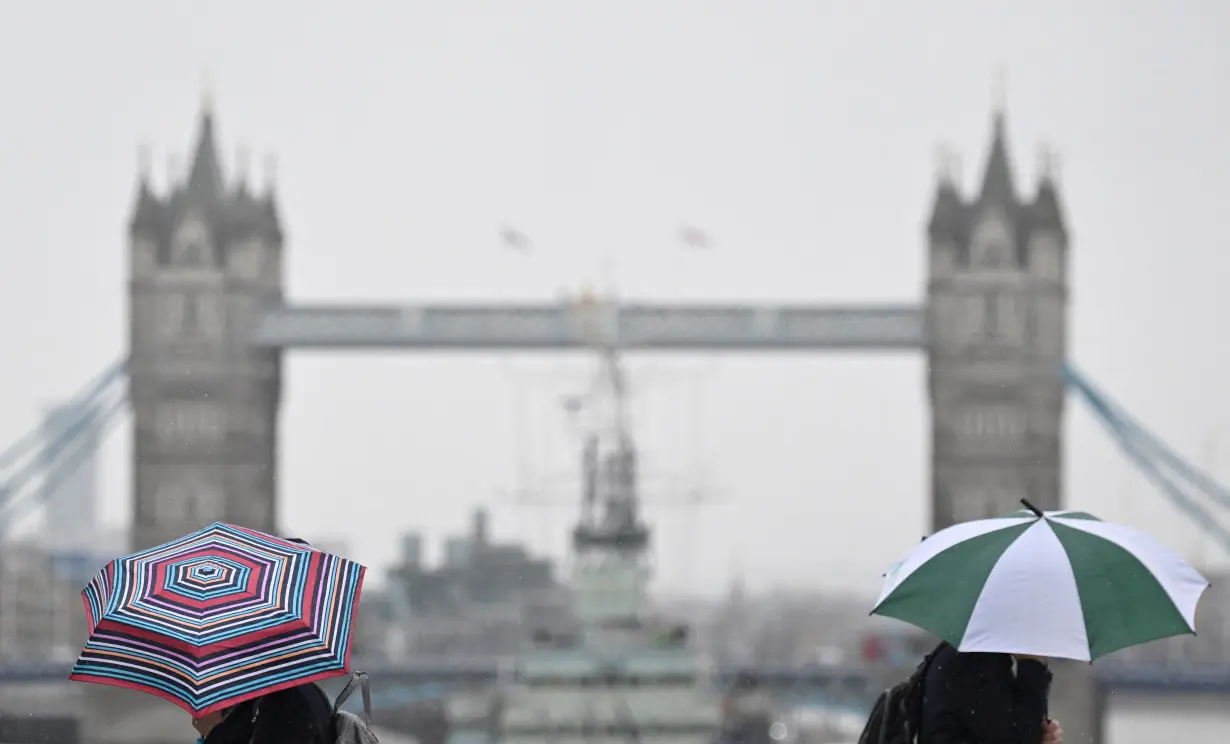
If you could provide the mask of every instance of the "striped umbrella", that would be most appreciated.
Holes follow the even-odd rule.
[[[69,679],[141,690],[169,700],[197,717],[274,691],[347,673],[353,620],[366,568],[360,564],[299,544],[238,526],[218,523],[164,545],[113,560],[99,572],[82,593],[90,635]]]
[[[1088,661],[1120,649],[1171,636],[1194,633],[1195,607],[1209,582],[1173,552],[1136,529],[1101,521],[1087,513],[1068,511],[1043,513],[1033,508],[1013,515],[958,524],[927,538],[889,572],[873,614],[896,618],[931,632],[963,651],[1014,653]]]

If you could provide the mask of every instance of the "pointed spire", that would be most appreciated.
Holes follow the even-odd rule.
[[[1034,201],[1032,222],[1036,228],[1054,230],[1062,234],[1067,234],[1057,189],[1057,172],[1059,165],[1059,156],[1054,150],[1044,143],[1039,149],[1039,180],[1037,193]]]
[[[1006,70],[1002,64],[994,70],[992,86],[992,139],[978,199],[981,204],[996,204],[1002,206],[1012,206],[1016,204],[1016,193],[1008,150],[1006,128]]]
[[[959,196],[951,182],[942,181],[937,191],[930,219],[927,226],[930,238],[938,238],[957,239],[961,233],[964,216],[964,207]]]
[[[238,191],[242,194],[248,193],[248,182],[250,163],[250,150],[245,146],[242,145],[236,148],[235,171],[236,183]]]
[[[200,114],[203,116],[212,116],[214,112],[214,91],[212,81],[212,76],[206,71],[202,77],[202,82],[200,98]]]
[[[263,163],[264,189],[267,197],[272,198],[276,188],[278,163],[276,155],[268,153],[264,156]]]
[[[928,235],[933,238],[956,238],[960,230],[963,207],[957,183],[960,166],[958,157],[952,148],[946,145],[940,145],[937,149],[937,174],[938,186],[930,220],[928,224]]]
[[[996,111],[993,118],[992,139],[979,195],[979,201],[984,204],[995,204],[1010,206],[1016,204],[1016,194],[1010,160],[1008,155],[1005,114],[1002,109]]]
[[[280,242],[283,236],[281,227],[276,189],[277,167],[276,157],[271,153],[264,156],[263,171],[264,180],[263,193],[260,198],[268,228],[272,231],[274,238]]]
[[[1002,116],[1005,113],[1007,104],[1007,72],[1005,66],[1001,64],[996,67],[993,74],[992,87],[992,101],[993,111],[997,114]]]
[[[1038,151],[1038,176],[1040,183],[1053,183],[1058,180],[1061,161],[1060,155],[1047,143],[1044,142],[1039,144]]]
[[[152,166],[152,153],[149,145],[143,142],[138,147],[138,174],[139,182],[143,188],[148,188],[150,183]]]
[[[189,188],[212,196],[221,193],[224,184],[219,156],[217,151],[212,96],[211,94],[203,94],[199,120],[198,138],[187,184]]]
[[[150,173],[151,167],[150,148],[144,143],[138,147],[138,165],[139,169],[137,193],[129,225],[131,235],[147,233],[152,233],[156,231],[161,209],[161,205],[152,190]]]
[[[948,144],[941,143],[936,147],[935,161],[936,177],[940,184],[951,182],[953,179],[953,154],[952,149]]]
[[[271,214],[276,211],[277,159],[273,153],[267,153],[263,159],[263,197],[271,212]]]

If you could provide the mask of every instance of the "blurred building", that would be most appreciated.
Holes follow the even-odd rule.
[[[864,598],[827,593],[807,594],[778,593],[750,595],[740,582],[734,582],[724,600],[718,602],[706,616],[692,619],[699,645],[722,666],[758,665],[789,666],[850,663],[858,660],[864,637],[874,631],[875,619],[868,617],[867,611],[870,601]]]
[[[129,226],[128,314],[131,319],[128,376],[132,406],[132,542],[136,550],[159,545],[218,521],[276,533],[277,417],[281,401],[281,351],[253,347],[246,342],[268,306],[282,303],[285,250],[273,187],[255,189],[243,171],[230,175],[223,166],[213,111],[206,105],[200,113],[196,143],[188,168],[171,179],[165,190],[155,189],[144,172],[139,179]]]
[[[66,404],[49,409],[44,419],[43,428],[45,439],[52,444],[48,451],[54,454],[55,459],[45,463],[54,481],[49,490],[45,504],[44,539],[57,550],[78,551],[91,546],[98,527],[97,510],[97,468],[96,457],[100,436],[93,411],[73,404]],[[77,446],[70,452],[62,452],[54,443],[74,435],[79,437]]]
[[[713,608],[706,618],[692,618],[692,627],[701,646],[719,663],[726,666],[748,665],[753,659],[753,637],[756,627],[755,609],[741,578],[731,582],[725,600]]]
[[[532,557],[523,545],[493,542],[489,533],[489,517],[482,508],[474,513],[470,534],[448,537],[444,543],[444,558],[439,566],[429,566],[423,561],[421,537],[411,534],[402,538],[402,557],[391,573],[389,592],[373,615],[380,612],[401,639],[402,653],[419,655],[454,654],[478,655],[516,653],[535,630],[552,630],[570,625],[569,593],[554,577],[554,566],[550,560]]]
[[[53,539],[48,534],[39,543],[46,549],[52,570],[59,581],[68,585],[75,591],[80,591],[95,575],[104,566],[111,560],[128,553],[128,534],[126,530],[98,526],[95,530],[89,542],[80,546],[68,546],[66,542]]]
[[[382,659],[392,661],[404,660],[405,653],[400,653],[396,620],[388,592],[381,589],[369,589],[365,588],[361,595],[360,604],[355,614],[354,627],[352,634],[352,655],[359,659]]]
[[[353,560],[349,543],[344,540],[336,538],[322,538],[308,541],[317,550],[332,554],[349,560]]]
[[[21,661],[70,660],[76,657],[84,640],[85,624],[80,597],[81,584],[63,576],[54,564],[51,553],[41,546],[30,542],[13,542],[0,545],[0,661]]]

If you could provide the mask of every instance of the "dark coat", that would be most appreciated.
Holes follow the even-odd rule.
[[[332,707],[324,692],[315,685],[304,685],[269,694],[259,699],[259,709],[253,700],[240,704],[213,729],[205,740],[205,744],[332,744]]]
[[[950,645],[944,644],[934,658],[925,678],[919,744],[1040,744],[1044,722],[1047,717],[1051,673],[1044,664],[1031,660],[1018,660],[1014,674],[1012,656],[1005,654],[979,653],[959,653]]]

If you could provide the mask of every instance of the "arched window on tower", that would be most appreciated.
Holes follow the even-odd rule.
[[[186,298],[185,308],[184,329],[185,334],[192,335],[208,340],[215,340],[221,336],[222,328],[224,324],[222,299],[216,291],[208,290],[196,293]]]
[[[1063,263],[1062,250],[1059,237],[1051,232],[1044,232],[1031,237],[1029,245],[1029,251],[1031,270],[1038,278],[1051,281],[1057,281],[1062,279],[1063,271]]]
[[[1013,268],[1015,264],[1012,246],[1012,236],[1005,222],[997,217],[989,217],[982,222],[975,232],[971,246],[972,268],[976,270],[1004,270]]]
[[[265,270],[265,250],[261,241],[257,239],[252,239],[231,247],[227,250],[230,272],[237,278],[247,281],[258,281],[263,277]]]
[[[206,250],[204,245],[199,241],[194,241],[183,244],[181,248],[181,258],[180,263],[187,266],[198,267],[206,265]]]
[[[987,315],[987,297],[979,292],[961,296],[960,303],[960,308],[957,312],[957,344],[966,345],[982,341],[986,331]]]
[[[954,432],[958,446],[965,452],[1001,452],[1019,450],[1025,446],[1028,429],[1028,421],[1025,407],[1014,403],[975,402],[962,405],[955,419]]]
[[[166,447],[189,447],[197,445],[215,446],[222,442],[225,436],[225,423],[222,405],[210,400],[172,400],[159,403],[157,410],[156,431],[159,441]]]
[[[173,265],[180,268],[189,268],[196,269],[209,267],[213,265],[213,252],[209,233],[203,222],[193,217],[189,217],[183,221],[175,234],[171,253]]]
[[[1025,342],[1028,319],[1028,303],[1026,298],[1018,293],[1005,292],[1000,294],[995,298],[993,332],[999,341],[1012,346],[1020,346]]]

